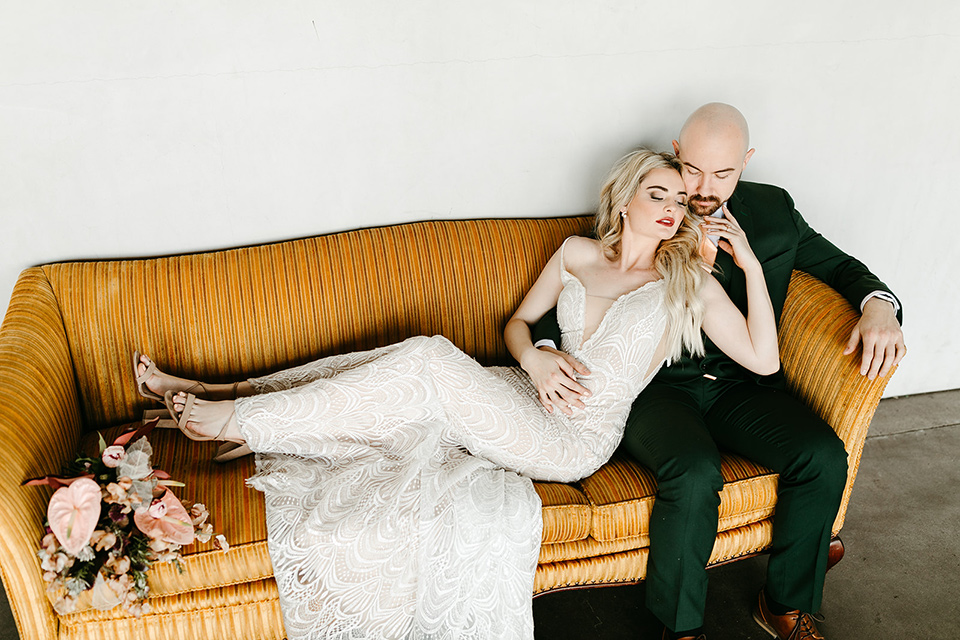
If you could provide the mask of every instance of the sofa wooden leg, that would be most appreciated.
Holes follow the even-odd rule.
[[[827,572],[843,558],[845,550],[841,539],[838,536],[831,539],[828,551],[828,555]]]

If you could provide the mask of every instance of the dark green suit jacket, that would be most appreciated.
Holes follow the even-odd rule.
[[[893,292],[859,261],[843,252],[809,226],[796,210],[792,199],[785,190],[774,186],[741,181],[728,202],[729,209],[743,229],[752,248],[762,265],[767,286],[778,324],[793,269],[804,271],[829,284],[858,309],[866,296],[875,291]],[[677,384],[708,374],[721,379],[753,379],[761,384],[781,386],[782,374],[762,377],[745,370],[720,351],[710,340],[706,339],[706,354],[701,360],[685,356],[659,372],[654,381]],[[745,315],[747,310],[746,283],[744,273],[735,265],[732,256],[721,250],[717,257],[715,274],[731,299]],[[902,321],[902,314],[898,311],[898,321]]]
[[[741,181],[728,202],[728,207],[743,229],[754,252],[763,266],[765,278],[778,323],[793,270],[801,270],[821,279],[839,292],[858,310],[865,297],[876,290],[890,293],[889,288],[868,270],[864,264],[843,252],[810,227],[796,210],[789,194],[779,187]],[[706,374],[724,380],[754,380],[760,384],[779,387],[784,383],[781,373],[763,377],[743,369],[715,346],[709,339],[705,339],[706,353],[703,358],[693,358],[686,354],[658,373],[653,381],[675,385],[690,382]],[[730,255],[721,250],[717,257],[717,277],[731,299],[745,315],[747,310],[747,302],[745,277]],[[552,338],[559,345],[559,335],[555,315],[551,313],[539,323],[534,333],[534,340]],[[898,311],[897,320],[902,322],[902,314]]]

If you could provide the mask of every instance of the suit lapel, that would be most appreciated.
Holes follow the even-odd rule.
[[[746,234],[748,241],[753,242],[753,234],[754,228],[751,210],[735,191],[731,197],[728,206],[732,214],[736,217],[737,221]]]

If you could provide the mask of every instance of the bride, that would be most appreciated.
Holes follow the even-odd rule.
[[[138,389],[148,397],[164,398],[184,434],[195,440],[218,440],[244,444],[257,453],[257,474],[247,482],[265,493],[269,546],[279,590],[288,638],[533,638],[532,593],[542,528],[540,503],[531,480],[572,482],[595,472],[618,447],[631,403],[663,364],[686,350],[703,353],[701,330],[742,366],[765,375],[779,368],[774,316],[759,264],[734,218],[705,220],[702,231],[716,236],[746,274],[749,300],[745,319],[698,258],[701,229],[687,209],[678,161],[672,156],[639,149],[616,163],[602,190],[596,221],[596,240],[570,236],[553,255],[505,328],[506,345],[521,367],[483,367],[442,337],[418,337],[372,351],[331,356],[296,368],[234,384],[203,384],[165,374],[146,356],[134,355]],[[531,343],[531,325],[556,305],[564,352],[539,350]],[[582,400],[566,403],[570,382],[565,372],[574,374]]]

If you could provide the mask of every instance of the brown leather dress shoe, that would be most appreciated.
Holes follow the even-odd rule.
[[[693,636],[685,636],[680,638],[680,640],[706,640],[705,634],[701,634],[695,637]],[[670,640],[670,634],[665,627],[662,636],[662,640]]]
[[[802,613],[798,610],[790,611],[783,615],[776,615],[771,612],[767,604],[764,591],[761,590],[758,601],[758,605],[753,614],[754,620],[772,636],[781,640],[825,640],[816,627],[816,622],[823,620],[811,614]]]

